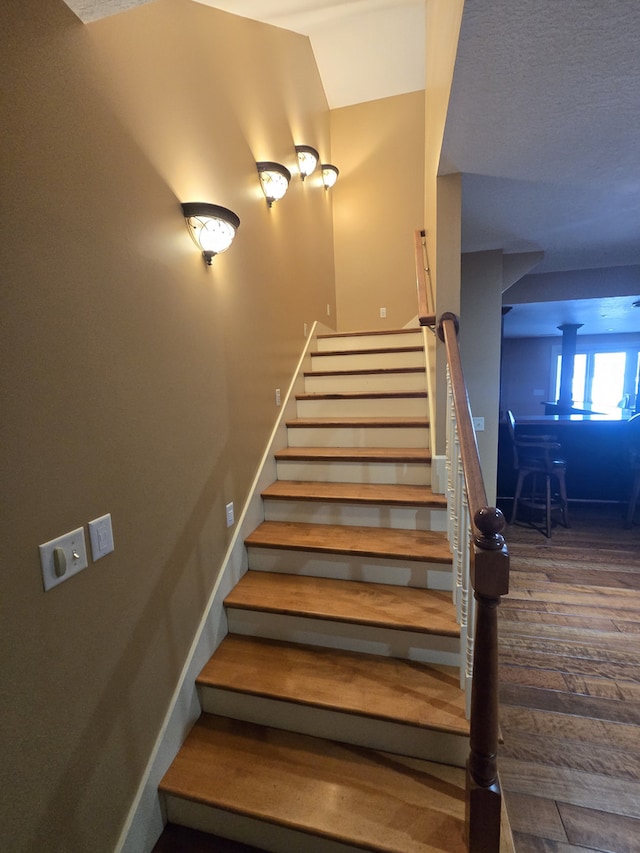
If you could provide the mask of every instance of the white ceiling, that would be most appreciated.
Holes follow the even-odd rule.
[[[425,26],[424,0],[196,0],[200,3],[307,35],[310,39],[329,105],[333,109],[424,88],[425,72],[424,32]]]
[[[560,270],[638,265],[638,298],[640,289],[640,0],[466,0],[440,171],[463,173],[463,252],[501,249],[507,253],[541,251],[545,254],[533,274]],[[214,7],[309,35],[331,109],[424,88],[424,0],[196,0]],[[151,0],[66,0],[85,23]],[[637,312],[627,310],[627,322],[638,329]]]

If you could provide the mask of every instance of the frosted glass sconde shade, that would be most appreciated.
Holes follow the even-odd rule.
[[[334,186],[338,178],[339,172],[338,168],[331,164],[322,164],[322,174],[325,190]]]
[[[262,161],[256,164],[260,179],[262,188],[269,208],[271,207],[274,201],[281,199],[287,191],[291,175],[288,169],[279,163]]]
[[[314,172],[319,161],[319,154],[317,150],[310,146],[304,145],[296,145],[295,149],[297,153],[299,169],[302,181],[303,180]]]
[[[211,266],[213,256],[225,251],[230,247],[240,223],[239,217],[229,209],[213,204],[196,202],[182,204],[182,209],[187,223],[188,229],[195,244],[201,250],[206,263]]]

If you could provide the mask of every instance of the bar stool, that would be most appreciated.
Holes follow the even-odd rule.
[[[569,528],[565,475],[566,471],[566,461],[558,456],[561,446],[552,436],[516,436],[516,424],[512,411],[506,411],[506,418],[513,451],[513,462],[517,475],[517,480],[510,523],[515,523],[519,503],[532,510],[544,510],[544,533],[548,539],[551,535],[551,518],[553,509],[559,509],[563,526]],[[531,478],[531,491],[527,497],[521,497],[526,478]],[[544,491],[538,488],[541,479],[544,485]]]
[[[627,512],[625,520],[625,528],[631,528],[638,498],[640,494],[640,414],[635,414],[627,423],[627,438],[629,445],[629,454],[630,468],[634,475]]]

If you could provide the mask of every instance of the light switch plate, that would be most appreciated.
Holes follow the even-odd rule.
[[[114,544],[110,513],[89,522],[88,526],[91,544],[92,556],[94,562],[110,553],[114,551]]]
[[[473,424],[476,432],[484,431],[485,427],[485,421],[484,417],[473,417]]]
[[[72,577],[88,566],[84,529],[81,527],[39,546],[44,590],[47,591]],[[59,556],[58,563],[62,562],[66,564],[63,575],[58,576],[54,559],[54,552],[57,548]],[[64,552],[64,556],[60,555],[60,551]]]

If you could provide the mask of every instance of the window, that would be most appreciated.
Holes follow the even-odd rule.
[[[640,367],[640,353],[635,347],[631,350],[608,351],[592,348],[576,352],[572,388],[572,398],[575,406],[579,408],[591,409],[595,412],[606,412],[618,407],[622,403],[626,403],[620,408],[634,408],[638,390]],[[556,353],[554,399],[559,399],[562,356],[560,351]]]

